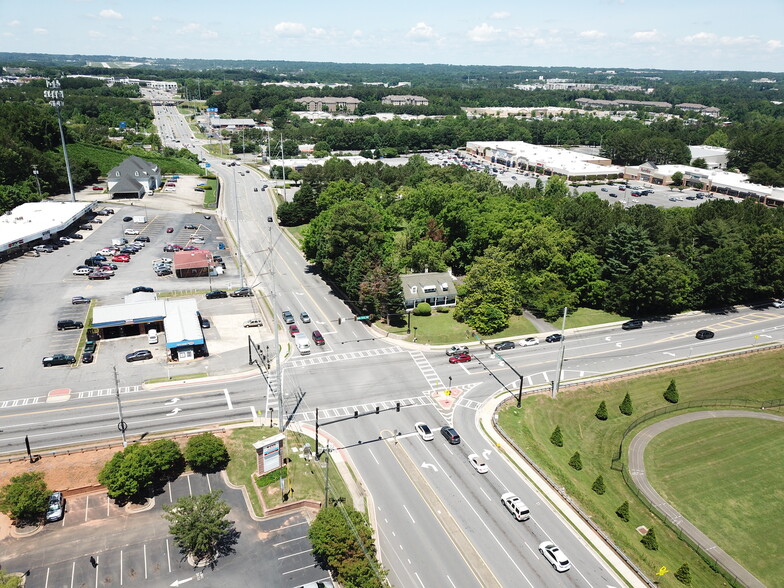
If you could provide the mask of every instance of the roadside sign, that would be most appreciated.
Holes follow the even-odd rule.
[[[370,318],[370,316],[368,315],[364,316],[358,316],[357,315],[356,320],[369,320]]]

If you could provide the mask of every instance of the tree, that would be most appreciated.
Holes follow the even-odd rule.
[[[109,497],[121,500],[141,497],[153,484],[157,470],[157,466],[148,445],[134,444],[117,453],[104,466],[98,476],[99,483],[106,486]]]
[[[575,452],[568,462],[569,466],[576,470],[582,470],[582,466],[581,457],[579,452]]]
[[[0,569],[0,588],[18,588],[22,586],[22,578],[17,576],[13,576],[4,571]]]
[[[622,402],[619,406],[619,409],[622,414],[629,416],[633,414],[633,408],[631,399],[629,393],[627,392]]]
[[[630,519],[629,506],[629,501],[624,501],[618,508],[615,512],[617,516],[627,523]]]
[[[674,379],[671,380],[664,394],[664,399],[669,402],[675,404],[679,403],[679,395],[676,384]]]
[[[386,574],[376,559],[376,549],[371,529],[365,515],[349,507],[326,506],[321,509],[307,532],[313,548],[313,553],[319,563],[334,572],[336,581],[348,587],[382,587]]]
[[[184,471],[185,465],[185,459],[177,443],[169,439],[159,439],[149,444],[149,449],[152,455],[156,468],[156,478],[170,481],[175,479]]]
[[[592,490],[599,495],[603,495],[606,490],[602,475],[599,475],[594,482],[592,486]]]
[[[233,523],[225,519],[230,511],[229,505],[220,498],[223,491],[217,490],[207,494],[181,497],[172,505],[163,505],[164,513],[162,517],[170,523],[169,531],[173,536],[182,553],[191,556],[197,561],[211,561],[224,552],[226,541]]]
[[[554,445],[558,447],[563,447],[564,443],[562,434],[559,424],[554,430],[550,437],[550,442]]]
[[[689,565],[688,563],[684,563],[675,573],[675,578],[681,583],[685,585],[691,585],[691,575]]]
[[[27,472],[18,476],[12,477],[9,484],[0,489],[0,511],[6,514],[17,524],[33,523],[41,519],[46,511],[51,493],[44,480],[42,472]]]
[[[222,440],[211,433],[205,432],[205,433],[192,437],[188,441],[185,451],[185,457],[189,467],[199,473],[209,473],[218,471],[224,469],[228,463],[230,459],[228,452]]]
[[[694,167],[702,169],[708,169],[707,163],[705,159],[700,157],[695,159],[691,162],[691,166]]]
[[[604,421],[608,420],[608,412],[607,407],[605,401],[601,401],[594,416],[599,420]]]
[[[642,537],[641,542],[646,548],[653,551],[657,551],[659,548],[657,539],[655,533],[654,528],[650,528],[644,536]]]
[[[676,172],[671,175],[672,184],[676,186],[682,186],[684,177],[682,172]]]
[[[633,314],[669,314],[678,312],[688,307],[692,298],[692,290],[697,280],[696,274],[683,262],[677,258],[669,255],[659,255],[642,262],[631,274],[628,284],[629,289],[624,310]]]

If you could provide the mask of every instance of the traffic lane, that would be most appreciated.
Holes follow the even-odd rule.
[[[465,443],[471,453],[483,454],[489,450],[487,461],[489,472],[484,476],[495,491],[495,502],[490,511],[495,513],[493,518],[499,525],[518,530],[522,543],[535,558],[537,566],[544,569],[545,578],[550,566],[538,552],[538,545],[547,539],[557,544],[571,561],[573,569],[566,573],[577,575],[589,584],[622,585],[622,581],[616,577],[595,552],[561,515],[553,510],[551,506],[531,484],[508,460],[504,455],[492,450],[476,423],[476,411],[459,407],[455,412],[455,422],[461,435],[461,445]],[[528,521],[518,522],[501,503],[500,496],[506,492],[511,492],[519,497],[529,508],[531,517]]]
[[[433,513],[419,494],[424,490],[415,487],[383,441],[378,441],[379,436],[389,436],[394,429],[404,427],[400,417],[378,418],[374,415],[334,427],[337,437],[358,437],[377,440],[353,445],[347,450],[373,498],[379,531],[378,543],[385,566],[390,568],[396,585],[414,587],[447,585],[480,586],[473,573],[444,530],[438,519],[442,513]],[[411,413],[411,418],[434,421],[434,410],[421,407],[393,414]],[[431,554],[435,548],[438,552],[437,566]]]

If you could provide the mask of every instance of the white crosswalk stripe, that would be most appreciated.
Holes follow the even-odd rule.
[[[338,361],[345,361],[370,357],[375,357],[402,352],[401,348],[389,346],[390,347],[383,347],[367,350],[332,354],[318,355],[313,355],[305,357],[300,357],[287,362],[286,365],[290,368],[297,368],[312,365],[326,364]]]
[[[411,351],[410,355],[430,386],[432,390],[443,389],[443,384],[437,373],[423,353],[420,351]]]
[[[356,410],[360,414],[375,412],[376,405],[382,410],[387,410],[394,409],[399,401],[402,409],[417,406],[430,406],[434,404],[430,398],[425,396],[417,396],[409,398],[381,401],[377,403],[346,406],[319,410],[319,421],[324,420],[352,416]],[[299,413],[292,419],[299,422],[308,422],[315,421],[315,411],[311,410]]]

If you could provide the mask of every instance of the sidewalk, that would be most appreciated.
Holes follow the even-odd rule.
[[[643,588],[652,584],[641,579],[637,572],[612,548],[606,539],[584,520],[565,496],[551,486],[506,440],[495,428],[495,412],[498,406],[509,397],[502,394],[486,400],[477,413],[477,418],[484,432],[499,449],[502,454],[518,468],[537,490],[573,528],[630,587]]]

